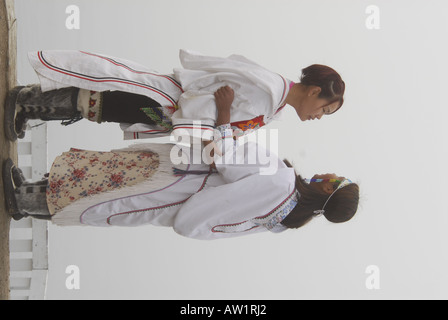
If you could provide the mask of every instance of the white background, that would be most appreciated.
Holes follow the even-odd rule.
[[[446,117],[448,113],[446,98],[448,49],[446,44],[448,4],[444,1],[282,0],[89,0],[15,0],[18,31],[18,79],[21,84],[36,83],[37,77],[27,61],[27,51],[51,49],[79,49],[133,60],[163,73],[170,73],[174,67],[179,67],[178,50],[183,47],[210,55],[223,56],[238,53],[296,82],[302,68],[314,63],[328,64],[342,75],[347,87],[344,107],[335,114],[315,122],[301,122],[289,106],[281,120],[268,126],[280,130],[279,154],[292,160],[298,172],[307,178],[316,173],[334,172],[360,183],[361,203],[356,218],[340,226],[319,218],[302,228],[279,234],[266,234],[207,242],[183,238],[170,229],[148,226],[136,228],[50,227],[50,262],[47,297],[51,299],[411,299],[448,298],[448,259],[446,251],[448,218],[446,199],[448,175],[445,169],[448,158]],[[107,150],[127,145],[117,124],[99,125],[84,120],[67,128],[52,122],[49,127],[49,164],[57,155],[71,147],[99,150]],[[74,4],[80,8],[80,30],[66,29],[66,7]],[[68,265],[78,265],[80,272],[80,290],[68,290],[65,284]],[[369,290],[366,286],[366,267],[376,264],[380,271],[380,290]],[[370,30],[365,25],[368,5],[376,5],[380,10],[380,30]]]

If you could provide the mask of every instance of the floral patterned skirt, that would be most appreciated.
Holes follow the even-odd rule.
[[[50,172],[47,190],[47,202],[50,213],[54,215],[70,204],[82,198],[117,189],[137,184],[148,179],[156,172],[159,165],[159,158],[158,154],[150,151],[130,151],[108,152],[88,151],[76,149],[71,149],[55,159]]]

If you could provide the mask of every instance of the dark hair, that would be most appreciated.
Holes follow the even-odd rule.
[[[300,197],[297,205],[281,223],[288,228],[297,228],[301,227],[311,220],[315,215],[314,211],[321,209],[327,200],[329,195],[323,192],[320,192],[307,183],[305,181],[301,176],[296,174],[296,188],[300,194]],[[356,213],[359,201],[359,185],[352,183],[335,192],[326,205],[324,214],[325,218],[331,222],[338,223],[345,222],[351,219]],[[288,167],[292,167],[288,160],[284,160],[284,162]],[[334,188],[338,187],[339,183],[335,183]]]
[[[345,83],[342,79],[340,75],[333,69],[327,66],[318,64],[314,64],[302,69],[302,74],[300,78],[300,83],[307,86],[317,86],[321,88],[321,91],[318,97],[328,100],[330,105],[335,102],[339,102],[339,107],[333,112],[335,112],[344,104]]]

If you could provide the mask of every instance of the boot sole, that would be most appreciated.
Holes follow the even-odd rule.
[[[17,96],[19,92],[24,86],[19,86],[9,91],[6,100],[5,104],[4,121],[5,134],[8,139],[13,142],[20,138],[24,138],[25,132],[21,130],[17,133],[15,125],[16,111],[16,104]]]

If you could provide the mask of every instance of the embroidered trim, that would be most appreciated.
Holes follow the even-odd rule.
[[[299,195],[296,189],[276,207],[267,214],[262,216],[256,217],[252,219],[232,224],[226,224],[214,226],[211,230],[211,232],[218,233],[229,233],[246,232],[258,227],[263,226],[269,230],[282,221],[291,211],[297,204]]]
[[[103,100],[102,93],[94,91],[90,91],[90,95],[88,103],[88,110],[87,119],[94,122],[101,123],[102,121],[102,111],[103,103],[102,105]]]
[[[243,131],[251,130],[255,130],[265,125],[264,120],[264,115],[262,115],[257,117],[250,120],[235,122],[231,123],[231,126],[234,130],[239,129]]]
[[[170,120],[156,107],[154,108],[150,107],[146,107],[148,108],[143,108],[139,109],[141,110],[152,120],[158,125],[167,129],[171,131],[173,127]]]
[[[258,217],[254,219],[260,224],[264,225],[269,230],[275,227],[279,223],[285,219],[288,215],[294,208],[297,205],[299,196],[296,189],[293,193],[278,206],[264,217]]]

